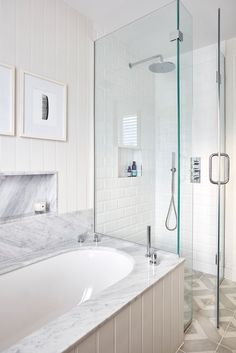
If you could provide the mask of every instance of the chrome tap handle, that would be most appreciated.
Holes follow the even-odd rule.
[[[150,262],[150,264],[154,265],[158,265],[159,263],[158,256],[157,258],[157,253],[155,251],[151,254],[151,258],[149,262]]]
[[[93,241],[97,243],[101,241],[101,237],[98,235],[100,234],[94,233],[94,236]]]
[[[86,238],[86,235],[84,234],[80,234],[78,237],[78,242],[80,243],[84,243]]]

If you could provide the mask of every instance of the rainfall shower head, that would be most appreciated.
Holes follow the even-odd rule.
[[[149,70],[154,73],[167,73],[173,71],[175,68],[175,64],[171,62],[167,62],[162,61],[164,62],[154,63],[149,66]]]
[[[164,61],[163,55],[159,54],[145,59],[143,59],[134,63],[129,63],[129,67],[132,68],[135,66],[145,62],[150,61],[155,59],[159,59],[159,62],[151,64],[149,67],[149,70],[154,73],[167,73],[173,71],[175,68],[175,64],[171,62]]]

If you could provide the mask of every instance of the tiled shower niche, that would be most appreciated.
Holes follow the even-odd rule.
[[[128,166],[132,167],[132,162],[135,161],[137,166],[137,177],[143,176],[142,175],[142,154],[141,150],[137,149],[127,148],[118,147],[118,177],[122,178],[127,177],[128,177],[128,173],[127,172]]]
[[[35,214],[34,209],[35,203],[42,202],[46,202],[47,208],[47,213],[53,213],[57,212],[57,172],[2,172],[0,175],[0,222]]]

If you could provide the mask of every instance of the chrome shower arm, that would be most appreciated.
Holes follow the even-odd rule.
[[[133,63],[129,63],[129,67],[131,68],[142,63],[153,60],[159,58],[162,63],[164,60],[162,55],[161,54],[157,54],[157,55],[152,56],[148,58],[144,59],[141,60]]]

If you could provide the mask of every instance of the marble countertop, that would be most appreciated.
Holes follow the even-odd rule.
[[[50,322],[30,335],[25,337],[15,345],[4,351],[4,353],[60,353],[64,352],[77,343],[106,320],[117,312],[124,306],[131,302],[146,289],[162,278],[168,273],[173,270],[184,261],[176,255],[159,251],[157,253],[161,263],[157,266],[149,265],[149,259],[145,257],[145,247],[143,246],[110,237],[104,236],[98,244],[93,242],[92,236],[88,236],[84,243],[79,244],[75,238],[58,242],[57,246],[53,248],[51,241],[49,249],[41,248],[22,255],[18,263],[15,259],[11,265],[8,255],[4,262],[5,266],[8,264],[8,271],[21,267],[64,252],[73,251],[80,248],[109,247],[122,251],[132,256],[135,262],[133,270],[128,276],[110,287],[104,290],[88,301],[73,308],[65,314]],[[0,261],[2,272],[7,272],[2,263]],[[0,238],[0,247],[2,245]]]

